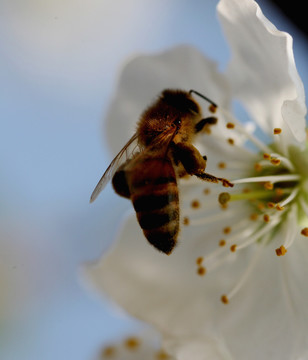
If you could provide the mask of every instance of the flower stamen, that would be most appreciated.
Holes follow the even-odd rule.
[[[226,294],[222,295],[221,300],[224,304],[228,304],[229,302],[242,287],[246,282],[252,271],[257,263],[262,252],[265,244],[267,243],[269,237],[265,236],[258,246],[258,248],[253,258],[245,272],[243,274],[238,283]]]
[[[226,118],[228,124],[229,122],[233,123],[236,128],[238,132],[244,135],[255,145],[262,151],[265,152],[270,152],[270,148],[258,139],[252,134],[248,132],[236,118],[226,109],[219,107],[220,111],[222,112],[223,118]]]
[[[234,180],[232,180],[232,183],[235,184],[249,183],[258,182],[269,182],[274,183],[292,181],[297,181],[300,179],[300,175],[296,174],[288,174],[286,175],[272,175],[268,176],[252,177]]]

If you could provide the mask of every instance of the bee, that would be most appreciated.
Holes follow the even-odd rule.
[[[203,180],[215,183],[222,182],[223,186],[228,187],[234,186],[226,179],[217,177],[205,172],[207,158],[201,154],[192,143],[198,133],[205,128],[216,123],[218,118],[211,116],[203,119],[200,104],[193,98],[192,94],[198,95],[210,103],[209,111],[215,113],[217,105],[208,98],[194,90],[187,91],[170,89],[165,89],[159,96],[156,101],[143,112],[137,125],[137,129],[135,133],[109,165],[91,195],[90,202],[94,201],[110,180],[116,193],[121,196],[131,200],[140,226],[147,240],[160,251],[169,255],[176,245],[180,226],[180,217],[178,179],[188,175],[197,177]]]

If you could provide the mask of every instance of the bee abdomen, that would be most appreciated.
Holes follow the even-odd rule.
[[[134,167],[134,171],[128,172],[128,178],[132,202],[136,212],[137,218],[147,240],[155,247],[166,254],[170,254],[176,243],[177,237],[179,230],[179,203],[177,181],[176,176],[172,162],[167,158],[158,158],[149,156],[138,161]]]
[[[138,220],[140,225],[143,230],[148,230],[157,229],[164,226],[169,224],[172,221],[177,219],[178,215],[177,210],[176,212],[173,208],[168,211],[166,211],[167,209],[160,210],[159,212],[155,211],[141,212],[137,212],[137,214]]]
[[[145,194],[137,196],[134,198],[133,205],[136,212],[148,211],[161,209],[165,207],[172,202],[177,202],[178,200],[178,194],[176,193],[168,193],[166,194],[161,194],[157,195],[153,194]]]
[[[172,252],[176,244],[179,230],[179,221],[174,220],[167,225],[154,229],[147,230],[143,230],[144,234],[147,239],[154,247],[168,255]]]
[[[159,250],[167,254],[170,254],[176,244],[177,237],[179,230],[179,209],[178,192],[177,188],[174,184],[165,187],[163,193],[143,194],[134,195],[133,202],[139,223],[148,241]]]

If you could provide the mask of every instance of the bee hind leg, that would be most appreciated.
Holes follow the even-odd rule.
[[[233,187],[233,184],[226,179],[217,177],[211,174],[205,173],[206,164],[207,156],[201,156],[200,152],[191,144],[185,143],[178,143],[174,145],[173,154],[175,162],[176,163],[180,162],[183,166],[187,175],[194,175],[203,180],[206,181],[215,183],[222,182],[223,186],[228,187]]]

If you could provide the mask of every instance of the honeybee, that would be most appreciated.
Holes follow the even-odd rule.
[[[206,163],[206,156],[202,156],[192,143],[197,133],[206,127],[215,124],[218,120],[213,116],[202,118],[201,108],[197,101],[193,98],[192,94],[198,95],[210,103],[209,111],[215,113],[217,105],[206,97],[194,90],[187,91],[168,89],[161,92],[156,101],[143,112],[138,123],[136,132],[112,161],[95,188],[90,199],[92,203],[111,179],[114,190],[119,195],[131,200],[139,223],[147,240],[157,249],[168,255],[172,252],[177,242],[180,220],[179,195],[177,179],[188,175],[195,176],[203,180],[215,183],[222,182],[223,186],[228,187],[234,186],[227,179],[221,178],[205,173]]]

